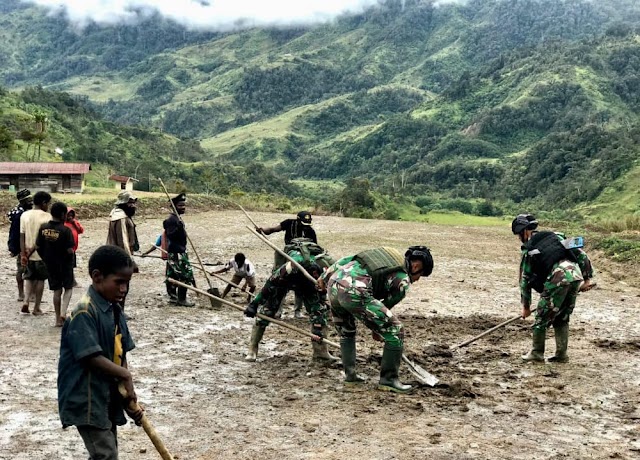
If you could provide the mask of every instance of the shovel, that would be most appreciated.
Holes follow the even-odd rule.
[[[439,379],[415,363],[410,360],[403,353],[403,360],[408,367],[410,371],[417,379],[421,383],[433,387],[439,382]],[[250,231],[268,245],[278,252],[288,260],[308,279],[317,286],[317,280],[310,275],[302,266],[283,251],[281,250],[272,243],[264,236],[260,234],[250,227],[246,226]],[[340,346],[332,343],[323,339],[327,343],[334,346]]]

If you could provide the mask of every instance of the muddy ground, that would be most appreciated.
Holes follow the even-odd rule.
[[[139,397],[149,417],[176,458],[185,459],[481,459],[640,458],[640,353],[640,290],[600,272],[598,289],[580,296],[571,325],[569,365],[524,365],[519,357],[530,345],[530,318],[453,353],[445,347],[462,341],[518,313],[517,267],[519,246],[507,228],[459,228],[423,224],[317,217],[314,223],[321,242],[336,256],[348,255],[365,248],[383,244],[403,248],[409,244],[426,243],[432,248],[436,264],[433,276],[414,285],[406,300],[393,310],[407,326],[407,353],[442,380],[438,388],[420,388],[410,395],[396,395],[375,391],[382,347],[361,327],[358,334],[359,368],[370,380],[359,389],[344,388],[340,368],[321,368],[310,364],[311,347],[305,338],[273,326],[268,329],[256,364],[243,361],[252,322],[233,309],[209,310],[205,299],[196,300],[201,309],[170,306],[164,297],[163,262],[157,259],[138,260],[142,272],[134,277],[128,303],[130,327],[138,348],[128,355]],[[62,431],[57,414],[56,381],[60,329],[55,329],[50,292],[46,294],[45,317],[20,316],[12,274],[14,260],[2,259],[0,272],[3,345],[0,351],[0,459],[86,459],[81,439],[73,427]],[[223,261],[241,249],[255,262],[262,283],[271,266],[272,251],[245,230],[246,219],[240,213],[225,211],[186,216],[189,232],[207,262]],[[121,459],[159,459],[142,429],[130,424],[119,430]],[[85,271],[89,253],[105,240],[107,223],[105,219],[84,222],[87,233],[80,242],[78,278],[84,289],[90,283]],[[161,227],[161,220],[139,220],[138,230],[143,247],[152,242]],[[267,225],[279,222],[285,215],[253,213],[256,220]],[[306,329],[305,320],[293,320],[289,304],[284,319]],[[555,350],[551,331],[547,341],[547,355]],[[403,369],[401,376],[409,382],[413,376]],[[1,241],[6,241],[6,228],[0,232]],[[270,237],[280,244],[281,234]],[[243,304],[244,296],[231,298]]]

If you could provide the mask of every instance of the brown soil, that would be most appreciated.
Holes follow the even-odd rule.
[[[437,265],[432,276],[413,285],[408,297],[394,309],[407,328],[407,355],[442,380],[436,388],[420,387],[409,396],[376,391],[381,346],[360,326],[358,338],[358,366],[369,382],[357,388],[343,386],[340,367],[324,368],[310,364],[311,347],[307,339],[273,325],[266,332],[256,364],[243,361],[252,322],[230,308],[210,310],[206,299],[196,299],[200,309],[169,306],[164,296],[163,263],[156,259],[138,260],[142,272],[134,277],[128,303],[131,330],[138,347],[129,356],[140,401],[146,406],[148,416],[176,458],[185,459],[468,459],[640,458],[639,358],[640,324],[636,318],[640,303],[639,290],[601,273],[597,290],[581,295],[571,323],[570,363],[563,365],[524,365],[519,356],[529,348],[531,319],[512,324],[462,349],[449,348],[519,313],[517,281],[518,244],[506,229],[459,228],[410,223],[317,217],[315,225],[321,241],[336,257],[377,245],[429,244]],[[15,261],[3,258],[0,299],[4,345],[0,352],[0,459],[85,459],[83,443],[74,428],[62,430],[57,416],[56,387],[59,329],[54,328],[50,293],[44,308],[47,314],[40,318],[19,316],[12,272]],[[225,211],[186,216],[188,231],[206,261],[222,261],[242,250],[256,263],[261,283],[272,264],[272,251],[244,229],[246,218],[239,212]],[[131,424],[119,429],[120,459],[159,458],[141,428]],[[90,282],[85,269],[89,254],[106,239],[106,221],[84,221],[87,231],[80,244],[78,278],[84,289]],[[140,219],[137,226],[145,248],[161,229],[161,219]],[[255,221],[269,226],[287,216],[252,212]],[[290,304],[284,319],[306,329],[305,320],[292,320]],[[552,330],[547,339],[548,355],[554,351]],[[414,378],[403,368],[401,376],[408,383]],[[245,296],[230,297],[242,305]],[[282,235],[272,235],[272,241],[280,243]],[[6,226],[0,236],[6,241]]]

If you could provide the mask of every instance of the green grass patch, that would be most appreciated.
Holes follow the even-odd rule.
[[[602,250],[606,256],[617,262],[636,263],[634,264],[640,263],[640,235],[635,235],[635,237],[624,238],[616,236],[612,236],[604,238],[595,242],[593,246],[596,249]]]
[[[495,227],[502,226],[510,226],[510,219],[499,217],[489,217],[469,215],[454,211],[448,212],[431,212],[424,214],[420,214],[419,209],[415,206],[402,206],[400,209],[400,220],[422,222],[442,225],[465,226],[491,226]]]

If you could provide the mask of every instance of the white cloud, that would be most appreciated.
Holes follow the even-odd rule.
[[[26,3],[32,3],[46,8],[53,12],[63,12],[73,23],[82,27],[92,21],[104,25],[111,25],[119,23],[131,23],[155,11],[167,18],[194,29],[225,30],[253,26],[270,26],[303,25],[329,21],[339,15],[347,13],[358,13],[371,6],[377,4],[379,0],[21,0]]]

